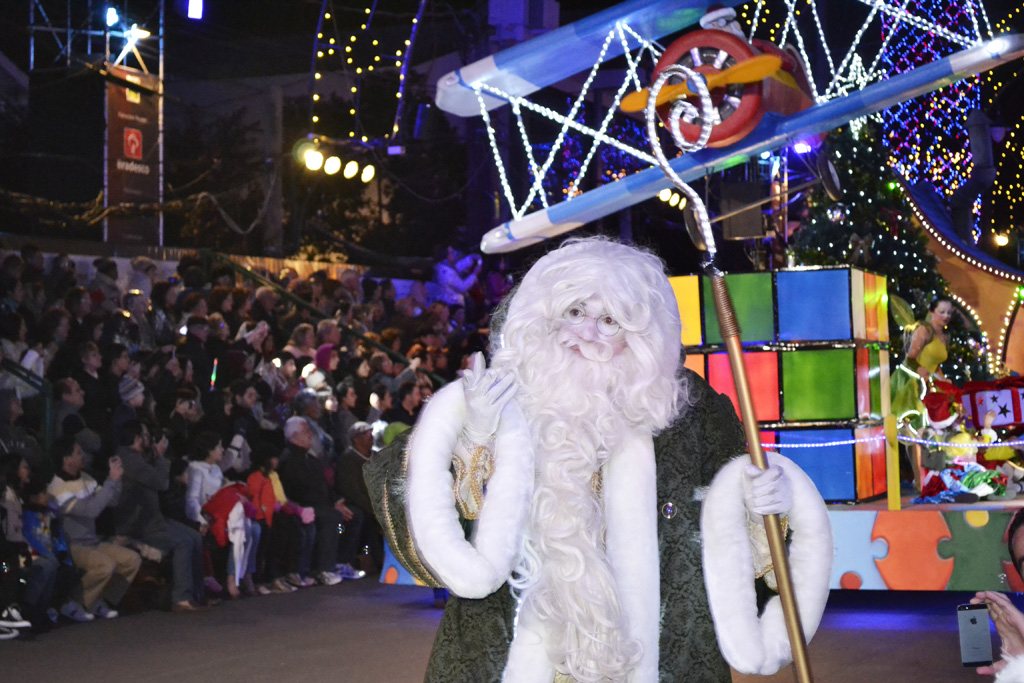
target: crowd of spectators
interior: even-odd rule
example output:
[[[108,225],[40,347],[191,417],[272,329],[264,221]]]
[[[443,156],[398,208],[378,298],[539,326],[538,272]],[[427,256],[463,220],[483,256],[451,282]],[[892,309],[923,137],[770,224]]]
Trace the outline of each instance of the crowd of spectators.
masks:
[[[165,280],[157,263],[143,256],[131,260],[131,273],[119,272],[116,260],[98,257],[87,274],[76,272],[76,261],[63,254],[48,257],[30,245],[3,255],[0,265],[0,358],[52,383],[52,408],[46,421],[38,381],[5,370],[0,382],[0,639],[15,638],[22,629],[45,631],[64,618],[77,622],[116,617],[122,596],[142,579],[162,588],[163,606],[178,612],[201,611],[223,599],[274,593],[361,577],[382,565],[384,544],[362,480],[362,464],[416,419],[420,407],[443,382],[453,379],[471,353],[485,350],[488,312],[511,283],[503,268],[482,276],[479,258],[459,260],[452,250],[439,266],[433,301],[426,283],[373,278],[349,268],[335,277],[321,269],[302,279],[292,268],[276,274],[260,273],[278,286],[257,286],[228,264],[184,256]]]

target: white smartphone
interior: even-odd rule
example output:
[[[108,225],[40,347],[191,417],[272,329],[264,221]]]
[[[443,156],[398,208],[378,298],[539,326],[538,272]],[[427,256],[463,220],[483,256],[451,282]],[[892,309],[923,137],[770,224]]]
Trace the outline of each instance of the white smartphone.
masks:
[[[976,667],[990,665],[993,660],[993,655],[988,606],[983,604],[960,604],[957,608],[962,663],[964,667]]]

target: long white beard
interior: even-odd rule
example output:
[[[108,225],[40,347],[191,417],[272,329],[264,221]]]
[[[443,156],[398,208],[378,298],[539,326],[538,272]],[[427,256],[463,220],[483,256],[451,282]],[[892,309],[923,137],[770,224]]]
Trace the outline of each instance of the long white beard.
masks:
[[[524,552],[513,583],[523,597],[522,609],[530,610],[546,627],[548,656],[558,672],[568,674],[581,683],[625,679],[642,654],[640,643],[628,637],[629,629],[605,549],[605,520],[603,503],[597,489],[601,468],[618,446],[628,424],[610,389],[622,380],[629,362],[627,353],[606,363],[589,361],[562,347],[548,357],[531,359],[529,370],[521,373],[520,401],[534,436],[537,461],[537,483],[528,522]]]

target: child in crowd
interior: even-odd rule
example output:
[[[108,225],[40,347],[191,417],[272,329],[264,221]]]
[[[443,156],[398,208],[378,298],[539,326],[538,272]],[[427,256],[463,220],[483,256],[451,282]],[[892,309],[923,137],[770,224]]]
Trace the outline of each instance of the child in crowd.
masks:
[[[244,485],[232,485],[219,496],[224,484],[224,475],[219,465],[225,452],[218,435],[212,432],[201,432],[196,438],[189,466],[186,499],[186,514],[190,520],[200,525],[201,532],[208,530],[212,531],[217,547],[225,548],[229,540],[232,546],[227,558],[226,573],[228,594],[234,599],[240,596],[240,586],[248,595],[257,594],[252,577],[256,562],[256,548],[259,544],[260,526],[246,515],[244,503],[248,503]],[[241,513],[235,510],[236,505],[241,506]]]
[[[276,471],[279,459],[277,451],[270,447],[260,446],[253,453],[254,467],[247,481],[251,499],[256,508],[256,518],[262,529],[257,567],[259,576],[270,585],[270,589],[275,592],[289,592],[298,587],[314,586],[315,581],[308,577],[315,538],[314,513],[312,508],[302,507],[288,500]]]
[[[94,616],[70,596],[73,590],[80,589],[78,572],[73,563],[55,507],[51,503],[46,481],[31,477],[22,489],[23,517],[23,535],[31,551],[32,563],[26,586],[26,603],[38,609],[45,607],[49,611],[53,605],[60,604],[60,614],[74,621],[81,622],[93,621]],[[49,617],[53,620],[53,613],[48,613]]]

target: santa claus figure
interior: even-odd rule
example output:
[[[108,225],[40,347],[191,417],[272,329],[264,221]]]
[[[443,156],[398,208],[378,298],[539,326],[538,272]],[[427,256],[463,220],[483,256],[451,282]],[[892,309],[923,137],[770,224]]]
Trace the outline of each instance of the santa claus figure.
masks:
[[[718,469],[747,448],[733,406],[681,365],[681,323],[674,295],[659,259],[650,253],[601,239],[571,241],[537,261],[505,304],[490,338],[494,356],[489,369],[479,356],[461,379],[439,391],[424,409],[411,436],[367,466],[367,480],[377,492],[378,512],[396,556],[421,581],[451,590],[427,673],[427,681],[533,683],[619,681],[731,681],[730,670],[719,651],[702,579],[701,498]],[[734,505],[726,504],[720,517],[741,514],[738,548],[709,560],[724,580],[716,591],[728,595],[718,609],[744,615],[729,627],[751,671],[774,670],[788,662],[789,650],[782,620],[763,629],[754,598],[754,569],[747,522],[753,514],[787,514],[809,483],[799,470],[774,466],[764,471],[736,462]],[[832,544],[820,497],[821,516],[794,532],[792,543],[820,561],[795,563],[794,577],[815,588],[803,623],[813,632],[827,596]]]

